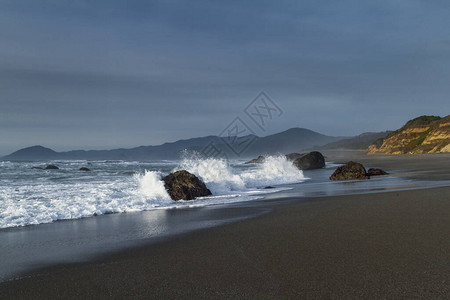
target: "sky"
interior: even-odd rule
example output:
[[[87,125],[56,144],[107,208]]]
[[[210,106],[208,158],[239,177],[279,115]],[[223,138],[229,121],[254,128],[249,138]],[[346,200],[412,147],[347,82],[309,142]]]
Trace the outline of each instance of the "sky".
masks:
[[[75,149],[107,149],[159,144],[185,138],[219,134],[238,116],[256,135],[267,135],[295,127],[307,128],[327,135],[350,136],[364,132],[397,129],[410,119],[422,115],[450,115],[450,2],[442,0],[432,1],[401,0],[285,1],[234,1],[194,0],[190,1],[98,0],[21,0],[0,0],[0,154],[6,154],[27,146],[41,145],[60,151]],[[267,122],[263,130],[250,121],[244,110],[262,90],[283,112]]]

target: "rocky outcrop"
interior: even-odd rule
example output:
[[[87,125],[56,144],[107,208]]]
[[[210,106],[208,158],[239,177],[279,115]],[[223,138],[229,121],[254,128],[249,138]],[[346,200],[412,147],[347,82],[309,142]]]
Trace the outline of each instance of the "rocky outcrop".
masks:
[[[325,167],[325,159],[323,155],[319,152],[315,151],[308,153],[294,160],[293,163],[295,166],[301,170],[307,170],[323,168]]]
[[[92,171],[88,168],[86,167],[82,167],[78,170],[83,171]]]
[[[381,169],[377,168],[370,168],[367,170],[367,174],[369,177],[373,176],[377,176],[388,175],[388,173]]]
[[[174,200],[190,200],[194,199],[198,197],[208,196],[212,194],[210,190],[206,186],[199,178],[192,174],[184,170],[180,170],[170,174],[163,178],[164,184],[167,191],[170,197]]]
[[[409,121],[401,128],[389,134],[386,138],[378,140],[367,148],[367,154],[408,154],[431,153],[450,152],[450,115],[443,118],[436,116],[422,116]]]
[[[363,179],[367,179],[369,178],[363,165],[359,163],[351,161],[349,162],[348,162],[343,166],[338,167],[335,171],[330,177],[329,179],[332,180],[342,180]]]
[[[59,169],[59,167],[55,165],[47,165],[45,168],[45,170],[55,170]]]

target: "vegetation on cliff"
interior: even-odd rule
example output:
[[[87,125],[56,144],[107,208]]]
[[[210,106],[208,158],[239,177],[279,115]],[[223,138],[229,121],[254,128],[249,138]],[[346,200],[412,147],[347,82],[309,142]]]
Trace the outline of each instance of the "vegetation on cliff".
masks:
[[[384,138],[378,140],[368,147],[367,152],[369,154],[406,154],[429,153],[450,152],[450,114],[449,116],[442,118],[438,116],[421,116],[409,121],[401,128],[391,133]]]

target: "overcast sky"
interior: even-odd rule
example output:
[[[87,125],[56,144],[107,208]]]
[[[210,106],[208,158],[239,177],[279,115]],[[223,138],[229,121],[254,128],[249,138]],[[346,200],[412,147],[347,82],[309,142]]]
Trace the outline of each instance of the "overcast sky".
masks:
[[[264,135],[295,127],[304,127],[329,135],[354,135],[367,131],[381,131],[398,128],[411,118],[425,114],[448,115],[450,110],[450,1],[381,0],[367,1],[279,1],[178,1],[42,0],[0,1],[0,154],[7,154],[20,148],[39,144],[59,151],[73,149],[104,149],[156,144],[183,138],[218,134],[238,115],[245,121],[244,108],[262,91],[266,92],[285,113],[270,121],[265,132],[256,127],[252,127],[256,134]]]

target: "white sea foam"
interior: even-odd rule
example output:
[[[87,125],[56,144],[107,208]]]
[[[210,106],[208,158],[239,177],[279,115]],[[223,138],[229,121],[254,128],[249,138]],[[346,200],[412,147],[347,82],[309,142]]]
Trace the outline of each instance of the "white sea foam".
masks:
[[[144,175],[135,174],[134,177],[139,183],[139,191],[149,199],[161,199],[166,200],[171,199],[167,192],[164,186],[164,182],[161,179],[161,173],[159,172],[146,170]]]
[[[201,178],[202,180],[212,192],[214,194],[228,193],[232,191],[244,191],[246,187],[244,180],[238,174],[234,174],[226,160],[213,158],[201,159],[194,157],[185,158],[177,169],[184,169],[191,173],[192,173]]]
[[[306,179],[302,171],[297,168],[283,156],[270,156],[265,159],[263,163],[238,171],[235,167],[234,169],[230,166],[228,161],[221,159],[210,158],[206,159],[191,158],[187,158],[182,161],[180,167],[200,177],[211,190],[215,193],[226,193],[232,191],[244,191],[248,189],[256,188],[271,185],[277,185],[301,182]]]
[[[140,165],[117,162],[90,162],[91,172],[78,172],[79,164],[88,163],[83,161],[76,164],[72,161],[59,161],[60,170],[32,170],[31,166],[44,165],[48,162],[32,163],[16,163],[2,162],[0,176],[0,228],[46,223],[64,219],[73,219],[108,213],[138,211],[219,204],[260,199],[264,193],[279,191],[280,188],[268,190],[258,188],[266,186],[305,181],[304,174],[283,157],[268,157],[262,165],[234,165],[225,160],[211,159],[186,158],[174,169],[174,162],[164,163],[144,163]],[[193,201],[172,201],[164,188],[162,176],[174,170],[185,169],[201,178],[212,192],[213,196],[200,198]]]
[[[285,156],[270,156],[265,158],[264,162],[259,166],[257,166],[255,170],[251,170],[243,172],[242,176],[248,187],[259,187],[271,185],[279,185],[284,184],[301,182],[306,179],[303,174],[303,172],[293,165],[292,162],[287,160]]]

